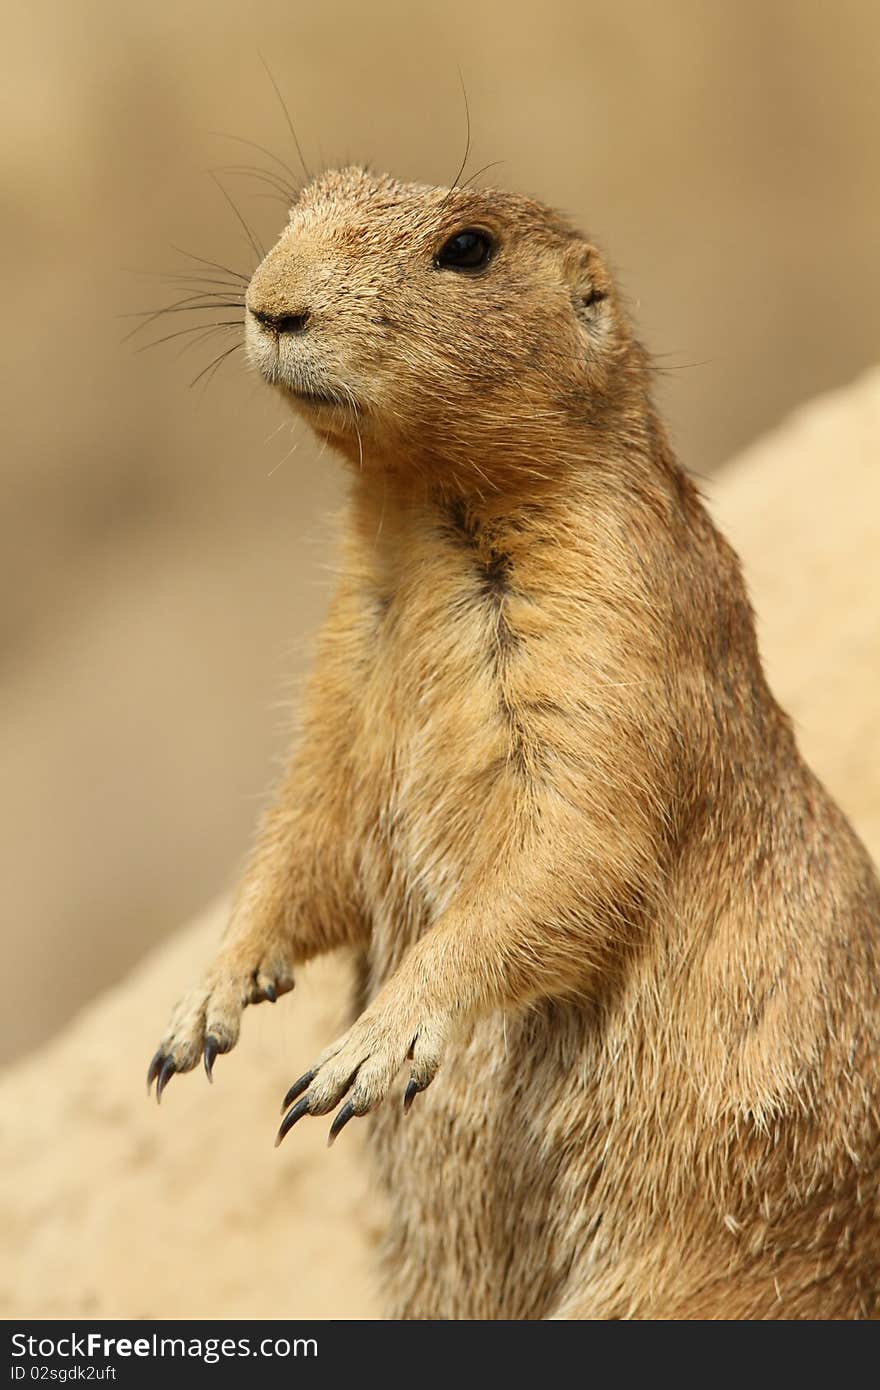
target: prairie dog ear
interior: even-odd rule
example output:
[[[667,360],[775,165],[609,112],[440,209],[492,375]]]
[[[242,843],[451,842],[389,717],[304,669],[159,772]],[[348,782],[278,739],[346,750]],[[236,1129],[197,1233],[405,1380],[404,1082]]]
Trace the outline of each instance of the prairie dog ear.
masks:
[[[595,322],[600,305],[608,298],[611,291],[611,280],[595,247],[581,241],[572,243],[565,253],[564,267],[575,313],[580,321],[591,324]]]

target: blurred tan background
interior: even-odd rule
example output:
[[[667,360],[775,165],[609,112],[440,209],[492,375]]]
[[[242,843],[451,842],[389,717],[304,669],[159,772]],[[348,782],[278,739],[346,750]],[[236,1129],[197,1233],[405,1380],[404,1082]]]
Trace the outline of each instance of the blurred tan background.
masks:
[[[255,256],[206,170],[266,158],[212,131],[262,143],[293,164],[290,136],[258,54],[264,52],[280,80],[312,166],[358,158],[407,177],[449,183],[464,151],[463,72],[473,125],[469,171],[502,159],[490,178],[566,208],[608,248],[636,305],[646,340],[667,368],[660,385],[684,462],[704,475],[810,395],[846,382],[879,356],[880,8],[871,0],[552,0],[458,5],[223,0],[5,1],[1,138],[0,272],[4,280],[0,719],[5,972],[11,981],[0,1025],[0,1056],[11,1057],[51,1034],[83,1003],[234,877],[285,735],[284,700],[305,664],[332,570],[331,514],[342,492],[341,468],[316,448],[233,354],[205,389],[186,385],[227,341],[200,343],[178,357],[184,338],[138,354],[121,315],[171,302],[173,289],[158,277],[194,270],[170,243],[249,273]],[[284,210],[256,180],[228,173],[226,184],[266,244],[283,224]],[[142,339],[183,327],[181,316]]]

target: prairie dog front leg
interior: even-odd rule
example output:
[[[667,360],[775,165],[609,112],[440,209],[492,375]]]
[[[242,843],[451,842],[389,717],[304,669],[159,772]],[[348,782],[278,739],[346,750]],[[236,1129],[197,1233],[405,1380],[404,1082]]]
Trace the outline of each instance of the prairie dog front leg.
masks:
[[[275,1143],[279,1143],[303,1115],[324,1115],[346,1098],[330,1129],[331,1141],[350,1118],[368,1113],[386,1097],[399,1070],[411,1059],[404,1109],[432,1082],[440,1066],[447,1041],[461,1025],[497,1010],[518,1008],[542,999],[598,995],[632,928],[633,906],[650,889],[641,874],[638,853],[631,859],[599,850],[583,876],[561,874],[561,863],[573,864],[571,833],[578,827],[557,824],[550,852],[534,843],[517,851],[514,860],[485,875],[480,884],[451,906],[414,946],[362,1015],[289,1090],[283,1104],[286,1112]]]

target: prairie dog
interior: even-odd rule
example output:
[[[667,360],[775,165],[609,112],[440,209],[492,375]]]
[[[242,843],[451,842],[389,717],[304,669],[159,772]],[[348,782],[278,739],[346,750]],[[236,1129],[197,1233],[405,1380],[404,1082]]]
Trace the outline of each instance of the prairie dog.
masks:
[[[335,1114],[331,1133],[367,1114],[373,1156],[393,1206],[384,1262],[389,1315],[425,1318],[868,1318],[880,1312],[880,984],[880,886],[863,846],[799,755],[790,724],[766,685],[739,566],[674,457],[651,399],[651,368],[599,251],[555,212],[509,192],[419,186],[350,168],[310,182],[247,289],[246,344],[253,364],[353,466],[342,573],[320,644],[297,751],[260,830],[222,945],[202,984],[181,1001],[149,1071],[158,1086],[235,1045],[244,1006],[290,990],[298,963],[345,945],[362,960],[363,1001],[353,1024],[290,1089],[280,1138],[302,1117]]]

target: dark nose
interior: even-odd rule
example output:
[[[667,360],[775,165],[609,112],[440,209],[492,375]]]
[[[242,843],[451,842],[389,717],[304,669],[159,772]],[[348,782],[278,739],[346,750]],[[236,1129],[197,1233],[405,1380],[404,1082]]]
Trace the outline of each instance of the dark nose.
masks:
[[[253,317],[266,328],[278,334],[287,333],[303,333],[310,318],[308,309],[296,314],[277,314],[263,311],[251,310]]]

